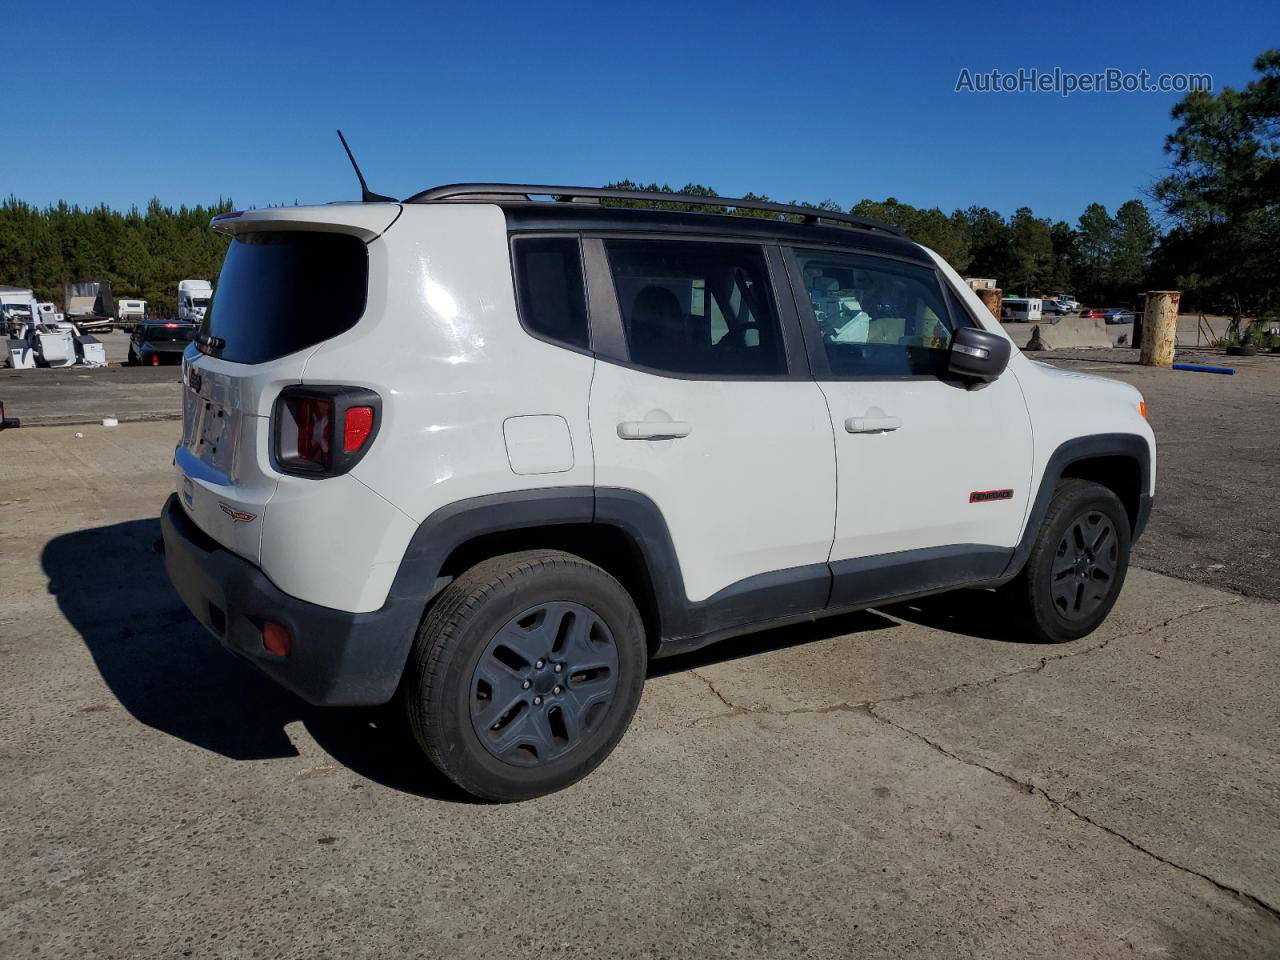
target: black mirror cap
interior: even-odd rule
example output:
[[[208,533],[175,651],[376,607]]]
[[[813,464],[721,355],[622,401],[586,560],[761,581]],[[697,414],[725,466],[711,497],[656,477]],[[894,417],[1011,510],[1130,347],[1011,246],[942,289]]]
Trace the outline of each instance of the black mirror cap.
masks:
[[[995,381],[1007,367],[1011,352],[1011,345],[1008,339],[998,334],[976,327],[962,327],[955,331],[950,345],[948,368],[951,373],[963,379],[984,382]]]

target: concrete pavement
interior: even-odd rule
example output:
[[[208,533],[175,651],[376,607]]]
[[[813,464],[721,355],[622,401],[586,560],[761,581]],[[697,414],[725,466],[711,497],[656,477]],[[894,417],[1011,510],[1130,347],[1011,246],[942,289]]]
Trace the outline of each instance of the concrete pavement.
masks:
[[[1280,718],[1273,693],[1280,678],[1278,606],[1136,570],[1109,622],[1096,635],[1062,647],[1031,646],[1010,635],[986,593],[941,598],[730,642],[654,668],[634,727],[605,766],[566,793],[502,808],[465,802],[420,763],[394,710],[315,710],[284,693],[200,632],[167,586],[154,544],[177,423],[9,431],[0,435],[0,863],[0,955],[112,957],[388,956],[867,957],[1273,957],[1280,954]]]

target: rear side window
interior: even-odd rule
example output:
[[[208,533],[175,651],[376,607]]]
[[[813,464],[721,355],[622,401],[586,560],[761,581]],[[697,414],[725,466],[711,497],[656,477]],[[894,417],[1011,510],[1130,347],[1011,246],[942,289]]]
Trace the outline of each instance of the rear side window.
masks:
[[[611,241],[605,242],[624,327],[631,362],[660,371],[707,376],[774,376],[786,374],[786,359],[774,300],[762,251],[754,245],[655,240]]]
[[[513,242],[518,308],[521,320],[529,331],[537,336],[584,350],[590,347],[581,258],[578,240],[572,237],[538,237],[517,239]]]
[[[225,258],[211,309],[203,321],[202,332],[225,341],[225,346],[210,352],[225,360],[244,363],[263,363],[320,343],[352,328],[365,310],[368,281],[368,260],[365,245],[359,238],[345,234],[293,231],[247,233],[234,238]]]

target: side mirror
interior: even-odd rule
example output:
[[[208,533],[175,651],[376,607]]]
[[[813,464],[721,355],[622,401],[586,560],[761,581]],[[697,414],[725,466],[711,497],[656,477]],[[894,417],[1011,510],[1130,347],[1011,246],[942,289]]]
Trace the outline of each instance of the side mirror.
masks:
[[[948,368],[951,373],[963,379],[985,382],[993,381],[1003,373],[1009,361],[1011,350],[1010,342],[1000,335],[975,327],[961,327],[953,333],[948,360]]]

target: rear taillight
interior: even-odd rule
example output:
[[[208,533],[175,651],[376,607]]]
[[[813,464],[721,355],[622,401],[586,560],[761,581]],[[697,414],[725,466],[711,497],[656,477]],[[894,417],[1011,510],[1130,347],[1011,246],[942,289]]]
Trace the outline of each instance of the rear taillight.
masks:
[[[296,429],[294,449],[296,459],[326,471],[332,464],[333,442],[333,403],[330,398],[303,396],[286,398],[285,403]]]
[[[280,395],[274,414],[274,442],[277,465],[283,472],[300,476],[323,477],[339,475],[351,469],[367,451],[378,430],[381,407],[380,397],[366,389],[349,387],[289,387]]]

